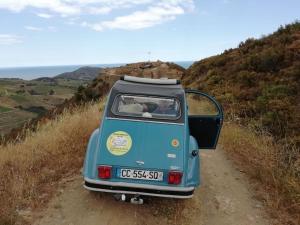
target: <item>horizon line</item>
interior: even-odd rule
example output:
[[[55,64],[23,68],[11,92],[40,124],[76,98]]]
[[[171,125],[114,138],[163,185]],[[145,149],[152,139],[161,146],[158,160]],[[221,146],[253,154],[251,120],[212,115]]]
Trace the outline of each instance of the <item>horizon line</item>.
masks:
[[[181,62],[193,62],[201,60],[202,59],[194,60],[165,60],[161,60],[157,59],[159,60],[153,60],[129,62],[125,62],[109,63],[90,63],[84,64],[61,64],[43,65],[35,65],[17,66],[3,66],[5,67],[0,66],[0,69],[9,69],[24,68],[41,67],[55,67],[72,66],[86,66],[103,65],[116,65],[114,64],[123,65],[135,63],[150,62],[155,62],[159,61],[164,62],[174,62],[172,63]]]

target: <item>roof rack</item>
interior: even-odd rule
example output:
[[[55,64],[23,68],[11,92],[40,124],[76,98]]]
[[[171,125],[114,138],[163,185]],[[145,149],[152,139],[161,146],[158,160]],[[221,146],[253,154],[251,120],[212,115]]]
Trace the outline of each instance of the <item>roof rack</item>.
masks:
[[[180,80],[174,79],[162,78],[158,79],[144,78],[131,76],[125,75],[120,78],[120,79],[126,81],[139,83],[150,84],[167,85],[173,85],[180,84]]]

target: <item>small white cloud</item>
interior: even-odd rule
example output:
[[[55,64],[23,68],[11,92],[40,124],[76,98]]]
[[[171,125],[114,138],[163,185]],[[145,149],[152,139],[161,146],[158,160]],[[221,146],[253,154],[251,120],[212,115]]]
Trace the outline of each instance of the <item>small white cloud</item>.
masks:
[[[125,16],[118,17],[111,21],[106,21],[101,24],[106,28],[115,29],[113,28],[132,30],[144,28],[153,26],[159,24],[163,23],[163,22],[175,19],[175,16],[179,15],[184,13],[184,10],[179,6],[169,6],[167,7],[150,7],[148,10],[144,11],[137,11],[129,15]]]
[[[45,13],[40,13],[36,14],[37,16],[42,18],[49,19],[53,17],[53,15]]]
[[[36,9],[38,10],[43,10],[35,15],[47,19],[59,15],[63,17],[67,17],[67,23],[73,25],[78,24],[99,31],[107,29],[119,29],[132,30],[150,27],[175,19],[180,15],[193,11],[195,7],[194,0],[0,0],[0,9],[5,9],[17,12],[30,8]],[[143,6],[143,10],[139,9],[140,10],[135,9],[133,13],[126,15],[120,15],[112,19],[96,22],[90,22],[74,21],[70,19],[87,15],[103,15],[108,14],[117,9],[133,9],[138,6]],[[38,30],[36,29],[28,28],[31,30]]]
[[[94,15],[103,14],[107,14],[111,12],[112,10],[112,8],[108,7],[89,7],[88,10],[89,13]]]
[[[181,15],[185,13],[185,9],[179,4],[172,3],[172,1],[168,2],[163,1],[158,4],[154,6],[150,6],[149,8],[144,11],[137,11],[125,16],[119,16],[112,20],[108,21],[103,21],[99,23],[91,23],[85,22],[80,25],[90,28],[97,31],[101,31],[105,29],[116,29],[133,30],[145,28],[150,27],[163,23],[167,21],[174,20],[176,16]]]
[[[40,9],[46,9],[52,12],[57,13],[63,15],[73,15],[81,13],[81,9],[79,5],[74,3],[78,2],[77,1],[71,0],[5,0],[1,0],[0,3],[0,8],[7,9],[16,12],[20,12],[25,9],[29,7]]]
[[[65,24],[72,25],[77,25],[81,23],[80,19],[82,18],[78,17],[71,17],[73,18],[68,18],[68,19],[65,23]]]
[[[20,12],[25,9],[30,7],[38,9],[48,10],[49,12],[56,13],[64,17],[72,16],[76,15],[85,14],[103,14],[107,13],[111,11],[111,9],[128,8],[138,5],[149,4],[157,0],[0,0],[0,8],[5,9],[16,12]],[[48,18],[50,14],[44,13],[39,13],[38,17],[39,16],[43,18]]]
[[[45,31],[56,32],[57,30],[57,28],[53,26],[48,26],[43,28],[39,27],[31,26],[26,26],[24,27],[26,30],[33,31],[38,31],[36,32],[41,31]]]
[[[18,44],[23,42],[22,37],[12,34],[0,34],[0,45],[9,45]]]
[[[34,31],[42,31],[43,29],[39,27],[29,26],[28,26],[23,27],[27,30]]]

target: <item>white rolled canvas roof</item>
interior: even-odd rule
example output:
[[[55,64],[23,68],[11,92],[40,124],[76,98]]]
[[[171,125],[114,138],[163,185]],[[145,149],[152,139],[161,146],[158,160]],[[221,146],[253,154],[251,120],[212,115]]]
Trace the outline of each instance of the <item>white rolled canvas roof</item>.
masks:
[[[174,79],[170,79],[166,78],[158,79],[144,78],[131,76],[125,75],[123,78],[123,80],[131,82],[141,83],[150,84],[154,84],[171,85],[175,85],[180,83],[179,80]]]

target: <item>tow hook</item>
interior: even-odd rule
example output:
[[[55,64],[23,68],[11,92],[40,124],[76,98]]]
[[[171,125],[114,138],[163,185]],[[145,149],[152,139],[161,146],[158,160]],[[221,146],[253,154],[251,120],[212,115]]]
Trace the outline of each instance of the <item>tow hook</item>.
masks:
[[[144,203],[144,200],[139,196],[141,195],[134,195],[136,196],[129,198],[131,197],[129,197],[124,194],[115,194],[114,196],[115,200],[125,202],[129,202],[133,204],[140,205]]]
[[[130,199],[130,203],[140,205],[144,203],[144,200],[138,195],[134,196],[134,197]]]

